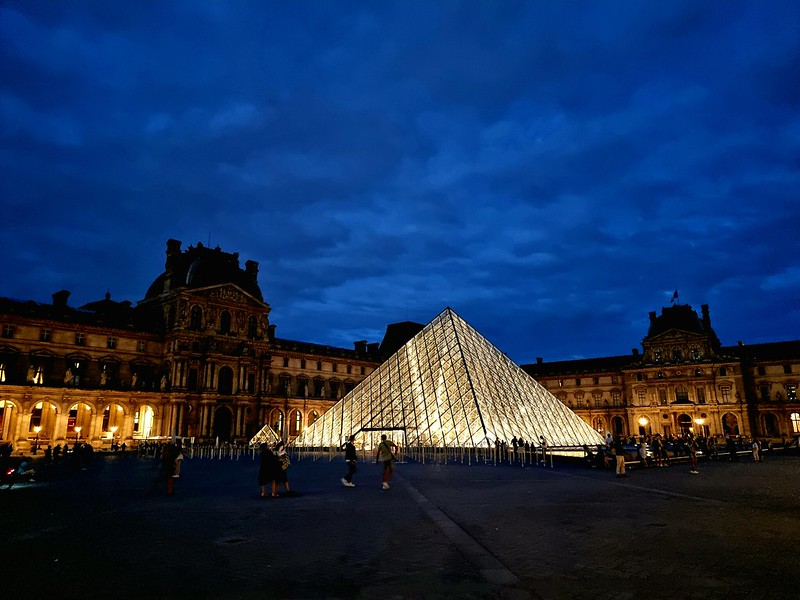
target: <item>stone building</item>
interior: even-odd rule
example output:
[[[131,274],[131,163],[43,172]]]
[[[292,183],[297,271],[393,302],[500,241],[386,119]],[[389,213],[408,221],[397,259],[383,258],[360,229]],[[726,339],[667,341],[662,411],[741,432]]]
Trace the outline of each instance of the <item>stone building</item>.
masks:
[[[380,364],[380,345],[357,341],[352,350],[278,338],[258,282],[258,263],[249,260],[241,270],[238,255],[199,245],[182,251],[180,241],[168,240],[165,269],[138,304],[113,301],[108,293],[105,299],[76,308],[68,306],[69,291],[55,292],[52,304],[0,299],[0,439],[24,450],[82,439],[99,448],[119,443],[176,435],[214,441],[246,440],[268,422],[283,437],[292,439]]]
[[[708,305],[701,305],[701,316],[688,305],[673,305],[662,309],[661,315],[651,311],[649,331],[642,341],[642,353],[635,349],[628,355],[555,362],[538,361],[522,367],[598,431],[628,436],[652,434],[679,435],[691,432],[709,435],[734,435],[779,438],[800,436],[800,405],[797,398],[797,390],[800,379],[800,341],[747,345],[741,342],[734,346],[722,346],[712,327]]]

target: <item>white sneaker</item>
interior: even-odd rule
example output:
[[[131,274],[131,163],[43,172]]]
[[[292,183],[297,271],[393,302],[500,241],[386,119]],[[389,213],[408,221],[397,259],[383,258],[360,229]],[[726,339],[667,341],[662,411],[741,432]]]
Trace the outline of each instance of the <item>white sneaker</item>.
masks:
[[[341,478],[340,480],[343,485],[343,486],[347,487],[349,486],[347,480],[345,478]]]
[[[351,482],[349,483],[345,483],[346,487],[350,487],[353,488],[357,486]]]
[[[389,485],[388,482],[383,482],[382,485],[382,489],[387,490],[385,489],[389,489]]]

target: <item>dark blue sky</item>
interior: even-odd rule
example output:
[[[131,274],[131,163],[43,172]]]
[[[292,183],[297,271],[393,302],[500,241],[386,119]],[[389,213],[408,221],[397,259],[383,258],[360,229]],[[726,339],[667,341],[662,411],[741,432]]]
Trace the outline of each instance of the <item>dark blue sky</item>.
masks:
[[[427,322],[449,305],[518,363],[629,353],[647,332],[648,312],[668,305],[677,286],[682,304],[710,304],[712,323],[724,345],[800,338],[800,3],[795,1],[585,2],[381,2],[5,1],[0,6],[0,252],[0,296],[49,302],[53,291],[70,289],[72,306],[99,299],[110,289],[113,299],[139,301],[163,268],[166,239],[208,243],[260,263],[260,283],[281,337],[350,347],[354,340],[381,341],[387,323],[404,320]]]

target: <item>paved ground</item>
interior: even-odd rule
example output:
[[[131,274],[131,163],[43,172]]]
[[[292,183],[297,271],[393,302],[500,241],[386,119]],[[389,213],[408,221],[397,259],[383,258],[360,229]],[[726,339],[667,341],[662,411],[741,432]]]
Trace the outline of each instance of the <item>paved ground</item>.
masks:
[[[567,466],[552,469],[481,466],[401,464],[391,491],[380,490],[378,466],[361,463],[353,490],[339,485],[343,462],[296,460],[289,473],[299,497],[264,501],[258,498],[255,461],[186,460],[174,497],[151,488],[158,466],[152,459],[96,460],[89,471],[56,474],[51,481],[0,491],[1,598],[238,598],[358,599],[699,598],[797,598],[800,594],[800,457],[772,457],[764,463],[701,463],[701,475],[689,475],[687,465],[635,471],[622,480],[607,473]]]

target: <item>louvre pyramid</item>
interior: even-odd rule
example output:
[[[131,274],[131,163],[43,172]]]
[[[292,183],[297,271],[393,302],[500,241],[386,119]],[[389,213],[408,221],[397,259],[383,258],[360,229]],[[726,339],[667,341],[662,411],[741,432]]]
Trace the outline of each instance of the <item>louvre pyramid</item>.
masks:
[[[362,435],[369,446],[379,433],[388,433],[394,441],[406,447],[460,448],[485,448],[499,440],[509,441],[514,437],[537,442],[542,435],[551,447],[574,447],[604,443],[600,435],[468,324],[450,308],[446,309],[296,438],[291,444],[298,447],[338,446],[351,434]]]
[[[257,444],[265,444],[273,445],[279,441],[280,441],[280,437],[275,432],[268,424],[265,424],[259,432],[254,435],[249,442],[249,446],[254,446]]]

